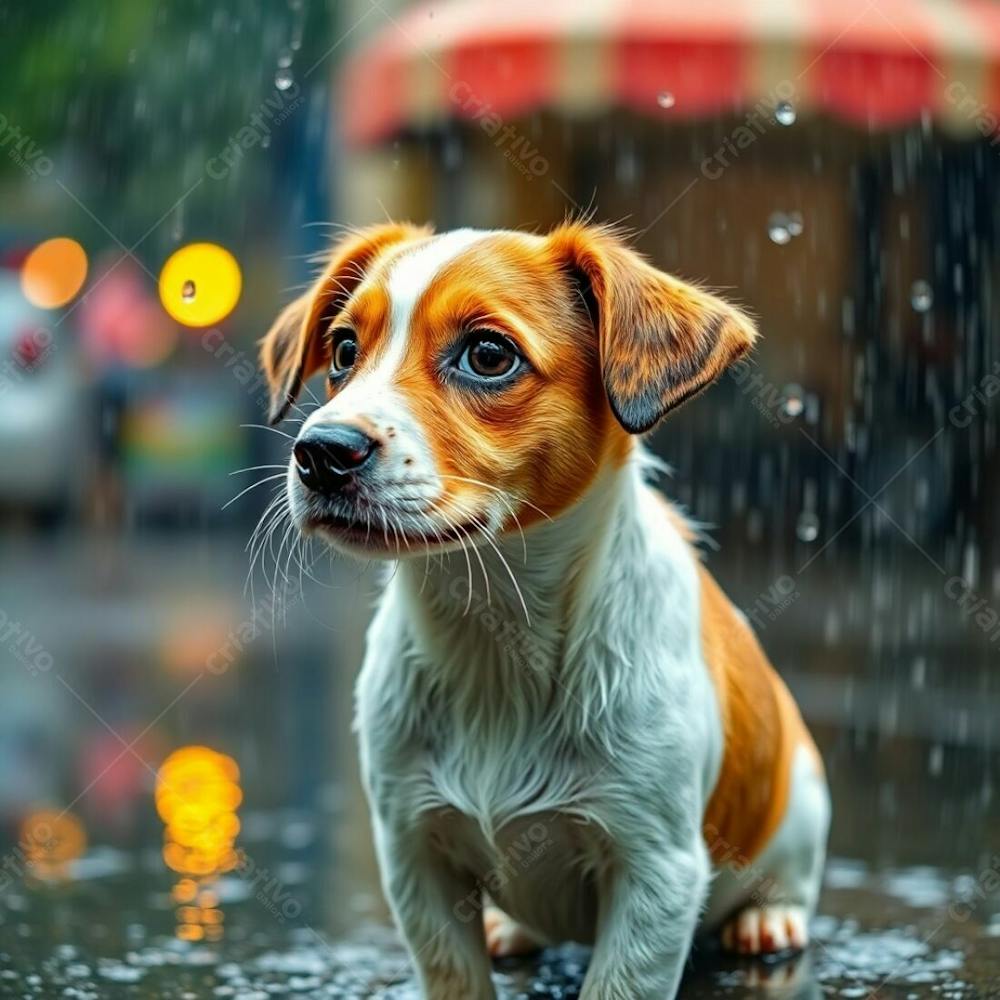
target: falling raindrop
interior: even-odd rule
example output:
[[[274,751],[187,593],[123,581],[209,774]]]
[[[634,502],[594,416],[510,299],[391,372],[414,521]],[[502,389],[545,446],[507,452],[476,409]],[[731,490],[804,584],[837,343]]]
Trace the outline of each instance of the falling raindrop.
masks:
[[[782,394],[783,400],[781,405],[784,413],[790,417],[796,417],[803,413],[805,406],[802,388],[795,384],[790,384],[785,386]]]
[[[442,153],[442,160],[446,169],[452,171],[456,170],[462,165],[463,159],[463,151],[461,139],[454,133],[449,133],[445,138]]]
[[[286,68],[291,66],[293,59],[292,52],[288,49],[283,49],[278,56],[277,65],[281,68]]]
[[[797,536],[801,541],[809,543],[815,541],[819,533],[819,520],[815,513],[808,511],[803,511],[799,516],[796,527]]]
[[[912,284],[910,292],[910,300],[912,308],[917,312],[922,313],[927,312],[931,307],[933,303],[933,291],[929,283],[923,279],[919,279]]]
[[[801,212],[793,212],[788,215],[786,227],[791,237],[796,237],[802,234],[803,228],[803,218]]]
[[[670,91],[662,91],[657,96],[657,103],[660,108],[665,109],[672,108],[675,104],[675,97]]]
[[[196,286],[194,281],[188,278],[184,283],[182,287],[181,297],[186,302],[192,302],[196,296]]]
[[[796,120],[796,113],[794,107],[789,102],[783,101],[778,104],[775,109],[775,118],[778,123],[784,126],[791,126]]]
[[[768,235],[771,241],[778,245],[783,245],[788,243],[791,239],[792,235],[788,227],[788,220],[784,213],[776,213],[771,214],[768,220]]]
[[[279,66],[275,76],[275,85],[278,90],[284,91],[289,89],[292,85],[294,81],[293,75],[289,67],[283,67]]]
[[[814,425],[818,424],[820,409],[818,394],[811,393],[806,397],[805,406],[805,416],[807,423]]]

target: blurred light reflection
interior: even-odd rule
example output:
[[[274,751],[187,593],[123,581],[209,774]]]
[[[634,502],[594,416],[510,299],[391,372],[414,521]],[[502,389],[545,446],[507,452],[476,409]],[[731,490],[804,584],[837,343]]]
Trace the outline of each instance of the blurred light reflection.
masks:
[[[223,247],[209,243],[193,243],[178,250],[166,261],[160,276],[159,289],[162,306],[174,320],[190,327],[208,327],[223,320],[235,308],[243,288],[240,268],[234,256]]]
[[[52,881],[60,881],[69,877],[71,863],[83,854],[87,843],[86,832],[80,820],[70,812],[50,809],[38,809],[29,813],[21,824],[19,841],[21,850],[32,874],[41,879]]]
[[[236,812],[242,800],[238,766],[232,758],[203,746],[187,746],[177,750],[164,761],[158,772],[155,797],[158,814],[165,824],[163,856],[166,866],[181,876],[174,885],[172,897],[177,906],[177,938],[191,941],[217,941],[222,937],[224,916],[218,905],[218,897],[212,886],[218,875],[232,870],[239,862],[234,843],[241,827]]]
[[[59,237],[42,242],[32,250],[23,263],[21,271],[21,287],[26,298],[35,306],[46,309],[56,309],[69,303],[81,289],[86,279],[88,268],[87,254],[79,243],[70,238]]]

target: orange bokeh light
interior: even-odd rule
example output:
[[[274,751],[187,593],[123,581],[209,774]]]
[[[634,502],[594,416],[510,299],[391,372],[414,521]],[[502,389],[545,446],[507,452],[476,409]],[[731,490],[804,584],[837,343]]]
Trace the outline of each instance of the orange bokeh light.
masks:
[[[87,254],[79,243],[72,239],[64,237],[57,237],[46,241],[35,247],[24,261],[21,271],[21,284],[24,295],[35,306],[46,309],[54,309],[65,305],[75,297],[85,282],[88,270]]]
[[[33,810],[23,821],[20,830],[20,847],[34,874],[44,878],[61,878],[67,875],[70,863],[82,855],[86,847],[87,840],[84,826],[72,813],[50,809]]]

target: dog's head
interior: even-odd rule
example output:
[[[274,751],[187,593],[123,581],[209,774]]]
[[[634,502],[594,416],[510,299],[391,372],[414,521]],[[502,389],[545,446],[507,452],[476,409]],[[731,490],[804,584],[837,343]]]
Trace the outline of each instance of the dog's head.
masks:
[[[307,378],[319,370],[327,372],[327,398],[302,421],[292,451],[287,484],[292,515],[301,531],[320,533],[342,549],[374,555],[419,553],[526,527],[542,516],[554,517],[577,501],[603,467],[626,461],[631,437],[653,428],[668,412],[704,388],[750,348],[756,336],[749,319],[721,299],[654,269],[606,228],[570,222],[544,236],[502,231],[460,230],[439,235],[415,226],[390,224],[361,231],[341,240],[316,285],[286,308],[262,342],[261,358],[272,392],[270,419],[275,424],[287,414]]]

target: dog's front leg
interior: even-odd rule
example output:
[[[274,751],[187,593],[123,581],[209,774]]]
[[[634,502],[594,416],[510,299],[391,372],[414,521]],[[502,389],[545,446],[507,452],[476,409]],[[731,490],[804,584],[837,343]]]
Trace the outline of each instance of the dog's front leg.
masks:
[[[601,879],[597,937],[591,963],[580,1000],[669,1000],[675,996],[708,884],[709,862],[701,841],[682,848],[663,843],[660,838],[646,840],[647,831],[639,835],[632,833],[632,845],[616,842],[614,859]]]
[[[414,962],[425,1000],[494,1000],[495,994],[490,975],[490,964],[482,924],[482,892],[473,877],[456,871],[429,847],[419,834],[390,830],[377,823],[376,842],[384,890]]]

